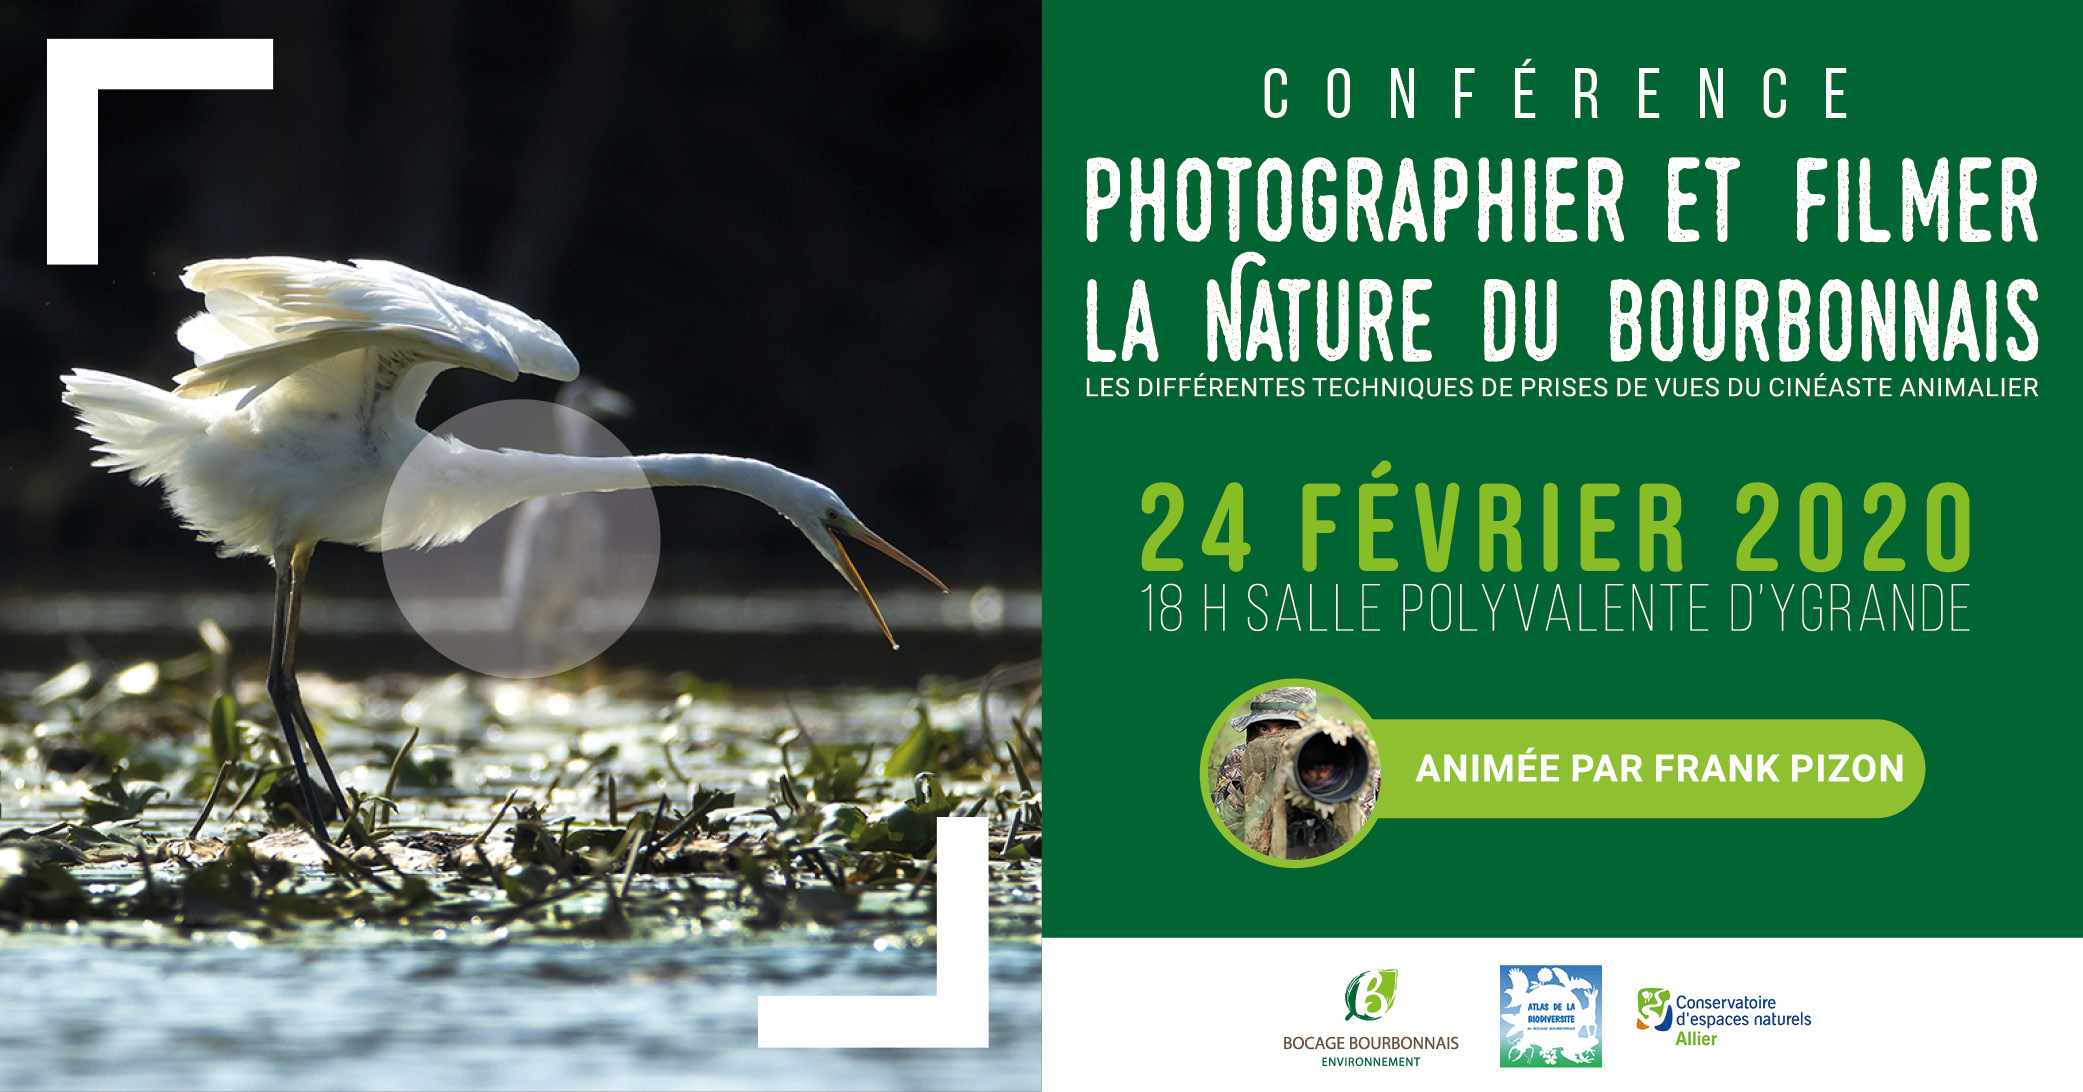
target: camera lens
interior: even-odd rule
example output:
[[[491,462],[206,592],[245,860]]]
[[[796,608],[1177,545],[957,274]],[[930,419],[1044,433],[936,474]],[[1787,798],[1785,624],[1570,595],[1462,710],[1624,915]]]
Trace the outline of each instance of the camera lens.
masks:
[[[1294,782],[1307,796],[1325,803],[1340,803],[1352,797],[1366,784],[1373,772],[1366,748],[1356,739],[1350,738],[1342,743],[1335,742],[1328,734],[1320,731],[1304,742],[1294,758]]]

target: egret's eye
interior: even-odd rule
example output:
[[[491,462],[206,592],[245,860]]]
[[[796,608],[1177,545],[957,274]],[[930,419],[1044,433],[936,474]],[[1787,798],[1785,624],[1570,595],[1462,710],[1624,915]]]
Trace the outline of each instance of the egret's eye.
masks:
[[[838,513],[836,509],[828,508],[824,517],[826,521],[835,521],[838,517]]]

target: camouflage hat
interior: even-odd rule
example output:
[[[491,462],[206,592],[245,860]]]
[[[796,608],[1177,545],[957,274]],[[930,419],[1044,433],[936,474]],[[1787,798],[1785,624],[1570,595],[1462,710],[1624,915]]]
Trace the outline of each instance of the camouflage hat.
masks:
[[[1303,723],[1317,716],[1317,692],[1311,687],[1280,687],[1261,693],[1252,700],[1241,727],[1248,730],[1251,725],[1264,721],[1281,720]]]

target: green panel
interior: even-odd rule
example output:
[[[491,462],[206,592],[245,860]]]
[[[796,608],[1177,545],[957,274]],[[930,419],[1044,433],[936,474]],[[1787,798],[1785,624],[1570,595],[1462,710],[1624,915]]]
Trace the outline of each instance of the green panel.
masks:
[[[1546,874],[1572,878],[1543,921],[1553,935],[2075,935],[2073,772],[2083,760],[2074,693],[2077,515],[2063,484],[2074,468],[2077,162],[2068,11],[1921,4],[1681,6],[1051,4],[1044,23],[1044,300],[1045,553],[1052,724],[1050,930],[1053,935],[1520,935],[1513,893]],[[1383,818],[1346,854],[1317,868],[1272,869],[1236,850],[1209,824],[1203,779],[1208,726],[1245,689],[1286,676],[1335,685],[1395,737],[1409,725],[1580,722],[1603,734],[1685,722],[1718,752],[1851,752],[1862,724],[1900,726],[1915,803],[1891,814],[1885,793],[1845,794],[1874,819],[1773,818]],[[1180,238],[1168,193],[1165,241],[1128,239],[1125,197],[1085,240],[1086,161],[1165,158],[1168,190],[1187,156],[1381,161],[1385,227],[1398,161],[1415,160],[1429,229],[1432,160],[1576,156],[1561,223],[1583,230],[1585,159],[1610,156],[1625,167],[1621,242],[1475,241],[1467,208],[1450,215],[1446,241],[1359,241],[1261,240],[1247,206],[1241,242],[1228,241],[1218,169],[1215,229],[1201,243]],[[2037,360],[1871,360],[1781,362],[1770,320],[1771,360],[1609,360],[1606,303],[1612,278],[1654,281],[1793,280],[1968,282],[1979,340],[1982,282],[2034,281]],[[2037,166],[2036,241],[1899,239],[1899,162],[2026,156]],[[1323,362],[1314,349],[1314,281],[1421,278],[1430,361],[1383,360]],[[1307,278],[1302,360],[1208,360],[1205,293],[1247,249],[1266,256],[1245,278]],[[2032,397],[1674,397],[1655,381],[1810,380],[2032,377]],[[1556,279],[1561,315],[1552,359],[1483,360],[1482,285]],[[1810,241],[1793,238],[1796,159],[1872,159],[1881,242],[1837,241],[1833,174],[1820,172]],[[1688,172],[1699,243],[1665,240],[1665,162],[1669,156],[1731,157],[1729,242],[1714,241],[1712,174]],[[1099,282],[1099,342],[1118,351],[1133,284],[1142,280],[1161,356],[1097,364],[1086,359],[1086,281]],[[1542,377],[1649,381],[1647,396],[1486,398],[1484,384]],[[1486,483],[1517,491],[1520,559],[1478,540]],[[1467,380],[1470,397],[1329,397],[1333,386]],[[1965,564],[1946,500],[1938,551],[1927,549],[1927,508],[1954,486],[1971,498]],[[1697,70],[1725,68],[1726,118],[1695,117]],[[1579,66],[1600,73],[1601,117],[1571,118],[1570,81]],[[1417,116],[1388,116],[1390,69],[1415,71]],[[1327,117],[1321,88],[1333,67],[1352,73],[1351,115]],[[1786,116],[1762,116],[1759,89],[1769,67],[1789,74]],[[1764,505],[1737,499],[1752,482],[1771,486],[1777,517],[1738,563]],[[1655,67],[1662,119],[1634,117],[1638,67]],[[1287,70],[1288,115],[1264,117],[1261,74]],[[1824,69],[1844,67],[1844,120],[1823,117]],[[1192,394],[1202,378],[1259,380],[1257,396]],[[1680,550],[1651,535],[1651,569],[1641,567],[1644,522],[1676,520]],[[1512,117],[1514,67],[1530,66],[1532,120]],[[1527,790],[1469,787],[1487,816]],[[1169,379],[1189,394],[1133,397],[1140,382]],[[1484,746],[1563,750],[1505,733]],[[1475,96],[1453,117],[1454,68]],[[1540,848],[1579,846],[1589,870]],[[1554,518],[1555,568],[1545,566],[1544,521]],[[1642,913],[1643,891],[1683,913]],[[1274,291],[1283,343],[1288,299]],[[1842,526],[1827,535],[1833,489]]]

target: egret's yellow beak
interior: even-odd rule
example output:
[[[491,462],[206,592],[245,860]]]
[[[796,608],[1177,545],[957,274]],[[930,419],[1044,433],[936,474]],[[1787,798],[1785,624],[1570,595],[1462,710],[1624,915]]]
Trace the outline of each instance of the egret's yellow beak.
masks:
[[[856,523],[852,526],[826,523],[825,528],[832,539],[843,575],[869,608],[893,650],[899,647],[871,593],[844,548],[840,533],[844,533],[877,549],[924,577],[945,593],[947,586],[925,568],[864,526]]]

